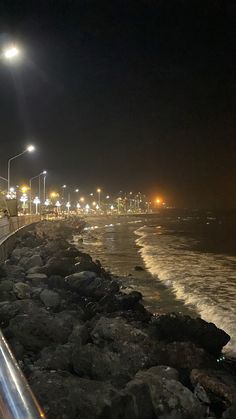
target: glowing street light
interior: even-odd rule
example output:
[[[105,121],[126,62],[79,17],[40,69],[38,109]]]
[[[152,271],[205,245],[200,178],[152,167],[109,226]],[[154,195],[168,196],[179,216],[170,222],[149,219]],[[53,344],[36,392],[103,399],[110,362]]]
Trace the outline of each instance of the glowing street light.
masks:
[[[11,60],[18,56],[20,54],[20,50],[15,46],[13,45],[11,46],[10,46],[4,49],[3,53],[3,57],[7,60]]]
[[[35,204],[36,208],[36,214],[38,214],[38,206],[40,203],[40,199],[36,196],[33,202]]]
[[[83,198],[82,196],[80,199],[80,202],[84,202],[85,200],[84,196]]]
[[[35,149],[36,148],[32,145],[29,145],[24,151],[13,157],[8,160],[8,193],[10,189],[10,169],[11,161],[19,157],[28,152],[30,153],[34,151]]]
[[[39,201],[41,197],[41,182],[40,184],[41,177],[42,175],[46,175],[47,172],[45,170],[41,172],[37,175],[33,177],[29,180],[30,190],[30,215],[31,213],[31,203],[32,197],[31,199],[32,195],[32,182],[33,180],[38,178],[39,180],[39,186],[38,190],[39,196]]]
[[[71,202],[70,204],[69,200],[66,204],[67,209],[68,211],[68,215],[70,212]]]

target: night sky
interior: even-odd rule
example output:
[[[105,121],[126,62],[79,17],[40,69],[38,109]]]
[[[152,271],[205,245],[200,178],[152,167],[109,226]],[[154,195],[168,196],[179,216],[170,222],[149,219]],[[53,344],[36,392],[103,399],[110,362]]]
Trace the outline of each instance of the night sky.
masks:
[[[52,1],[0,1],[0,43],[2,48],[8,39],[13,41],[23,49],[23,57],[13,65],[0,62],[0,127],[1,133],[0,176],[6,176],[7,159],[22,151],[28,143],[34,143],[38,150],[32,155],[26,155],[12,164],[12,181],[19,184],[45,169],[49,172],[48,182],[54,187],[64,184],[80,187],[85,192],[90,192],[99,186],[110,193],[122,190],[135,190],[150,194],[150,198],[158,194],[174,206],[203,207],[236,207],[236,162],[235,129],[233,121],[233,102],[235,82],[233,56],[233,19],[236,10],[234,1],[206,0],[202,1],[188,0],[144,0],[106,1],[102,0]]]

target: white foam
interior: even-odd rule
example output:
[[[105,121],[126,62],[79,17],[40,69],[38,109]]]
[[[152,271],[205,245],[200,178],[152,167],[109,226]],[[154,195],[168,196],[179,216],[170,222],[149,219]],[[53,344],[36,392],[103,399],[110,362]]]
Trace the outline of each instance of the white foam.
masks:
[[[172,289],[178,299],[183,301],[187,305],[195,308],[204,320],[215,323],[219,327],[225,330],[231,337],[231,342],[227,345],[227,349],[236,353],[236,280],[235,269],[236,257],[218,254],[204,253],[191,250],[194,240],[180,235],[175,235],[152,227],[144,226],[134,232],[138,237],[136,242],[140,247],[140,252],[148,270],[168,287]]]

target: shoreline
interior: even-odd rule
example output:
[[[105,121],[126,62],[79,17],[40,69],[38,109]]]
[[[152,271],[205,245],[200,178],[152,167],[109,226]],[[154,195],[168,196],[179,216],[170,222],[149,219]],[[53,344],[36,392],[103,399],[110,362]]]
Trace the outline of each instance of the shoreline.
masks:
[[[119,225],[120,217],[109,216],[108,218],[104,217],[102,219],[94,217],[87,217],[85,220],[88,225],[93,228],[87,232],[83,232],[82,236],[84,241],[83,244],[83,248],[95,258],[99,259],[106,266],[104,267],[117,275],[123,278],[123,285],[137,290],[143,293],[143,300],[146,308],[156,313],[168,313],[173,311],[197,317],[199,314],[195,308],[186,305],[183,300],[179,300],[172,291],[172,290],[162,283],[159,279],[154,277],[148,270],[140,253],[141,247],[136,243],[135,234],[135,229],[139,227],[139,223],[135,224],[131,221],[131,225],[135,226],[133,231],[130,231],[130,238],[135,249],[135,257],[127,265],[127,269],[122,268],[123,260],[116,268],[116,263],[111,263],[115,255],[110,253],[108,248],[104,245],[98,250],[96,243],[101,241],[101,237],[105,232],[106,228],[110,222],[115,226]],[[128,216],[123,215],[123,219],[129,220],[135,218],[139,219],[139,215],[134,217],[134,215]],[[136,266],[141,266],[143,270],[135,270]],[[99,228],[94,229],[94,225]]]
[[[107,272],[100,263],[93,260],[84,250],[71,245],[72,236],[82,233],[83,223],[70,221],[44,221],[21,237],[9,258],[0,268],[0,320],[4,335],[45,412],[48,419],[92,419],[145,418],[174,417],[199,419],[203,417],[228,417],[235,410],[236,396],[235,376],[236,364],[234,360],[224,359],[221,352],[230,337],[215,326],[200,319],[178,314],[154,315],[146,310],[142,303],[142,295],[139,291],[124,292],[118,278]]]

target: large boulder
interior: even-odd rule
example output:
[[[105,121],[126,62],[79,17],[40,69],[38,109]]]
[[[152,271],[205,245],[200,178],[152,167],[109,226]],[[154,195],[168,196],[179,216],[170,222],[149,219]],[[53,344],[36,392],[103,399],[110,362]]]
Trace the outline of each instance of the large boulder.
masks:
[[[72,259],[68,258],[62,258],[60,259],[53,257],[48,260],[46,265],[44,267],[44,271],[48,276],[55,275],[59,275],[64,277],[74,273],[75,271],[75,267]]]
[[[86,259],[82,259],[81,261],[76,263],[75,265],[77,273],[78,272],[89,271],[94,272],[99,275],[101,272],[101,267],[97,264],[91,260]]]
[[[132,396],[118,391],[109,383],[77,377],[65,372],[57,372],[35,371],[29,378],[29,382],[31,387],[42,406],[48,419],[106,419],[104,418],[117,419],[126,418],[138,419],[135,413],[135,409]]]
[[[216,327],[213,323],[209,323],[199,318],[195,319],[185,315],[172,313],[171,314],[156,316],[152,323],[154,334],[157,338],[168,342],[179,341],[190,341],[203,348],[207,351],[218,356],[222,349],[230,340],[230,336],[222,330]]]
[[[52,308],[56,308],[60,305],[61,299],[58,293],[54,291],[46,289],[45,289],[41,292],[40,297],[41,301],[43,302],[46,307]]]
[[[127,365],[123,364],[120,358],[119,354],[115,353],[111,351],[106,347],[104,348],[100,348],[92,344],[88,344],[83,346],[74,346],[72,353],[72,363],[74,371],[81,377],[88,377],[93,379],[102,380],[108,380],[112,377],[116,377],[123,373],[127,372]],[[128,375],[127,382],[130,378],[130,375]]]
[[[31,282],[33,286],[38,286],[44,284],[46,284],[48,279],[46,274],[42,273],[30,273],[26,275],[26,280],[27,280]]]
[[[61,321],[57,318],[50,316],[47,312],[42,309],[36,311],[29,314],[19,314],[14,317],[10,321],[8,328],[8,332],[18,340],[27,350],[31,350],[36,352],[47,346],[48,346],[54,343],[66,343],[70,334],[72,330],[72,326]]]
[[[203,370],[197,369],[193,369],[191,373],[191,383],[195,386],[199,385],[204,388],[210,400],[213,402],[218,399],[222,401],[227,406],[232,404],[236,404],[236,382],[234,377],[224,371],[220,370],[213,370],[209,369]]]
[[[110,293],[114,293],[119,290],[119,286],[116,281],[112,281],[102,278],[98,277],[95,272],[87,271],[77,272],[73,274],[66,277],[65,280],[68,284],[69,288],[73,289],[80,294],[85,296],[89,296],[100,299],[102,297]]]
[[[72,349],[71,345],[67,344],[63,345],[59,345],[55,347],[47,347],[43,349],[40,353],[39,358],[36,362],[35,365],[41,369],[48,370],[64,370],[68,371],[71,370],[71,355]]]
[[[19,265],[22,266],[27,272],[30,268],[42,266],[43,265],[43,261],[40,255],[39,254],[35,254],[29,257],[22,257],[19,261]]]
[[[153,367],[146,371],[140,371],[136,374],[134,379],[127,384],[125,391],[134,396],[139,413],[138,417],[142,418],[143,406],[144,405],[148,407],[150,412],[150,418],[171,419],[200,419],[205,417],[205,410],[191,391],[174,378],[176,373],[171,371],[168,377],[168,372]],[[140,397],[141,389],[143,392],[143,399],[138,397]],[[148,415],[143,417],[148,419]],[[147,403],[148,399],[151,403]]]
[[[11,256],[12,257],[19,261],[22,257],[31,257],[33,255],[33,251],[32,248],[28,247],[20,247],[18,246],[12,251]]]
[[[146,333],[130,324],[121,318],[111,318],[101,317],[96,323],[90,333],[92,339],[95,344],[102,347],[107,346],[112,351],[119,354],[122,363],[124,363],[127,371],[132,374],[143,368],[153,365],[153,356],[154,346]]]
[[[31,289],[28,284],[23,283],[21,282],[17,282],[14,286],[13,290],[17,298],[22,299],[30,298],[31,294]]]
[[[191,342],[177,342],[165,343],[161,342],[156,344],[153,354],[153,358],[157,364],[163,364],[168,365],[175,368],[182,369],[186,369],[190,370],[194,368],[200,368],[215,363],[215,360],[210,357],[205,351],[204,349],[198,347]]]
[[[5,264],[1,266],[4,273],[4,275],[2,276],[15,280],[23,279],[25,276],[25,271],[23,267],[16,265],[9,264]]]

